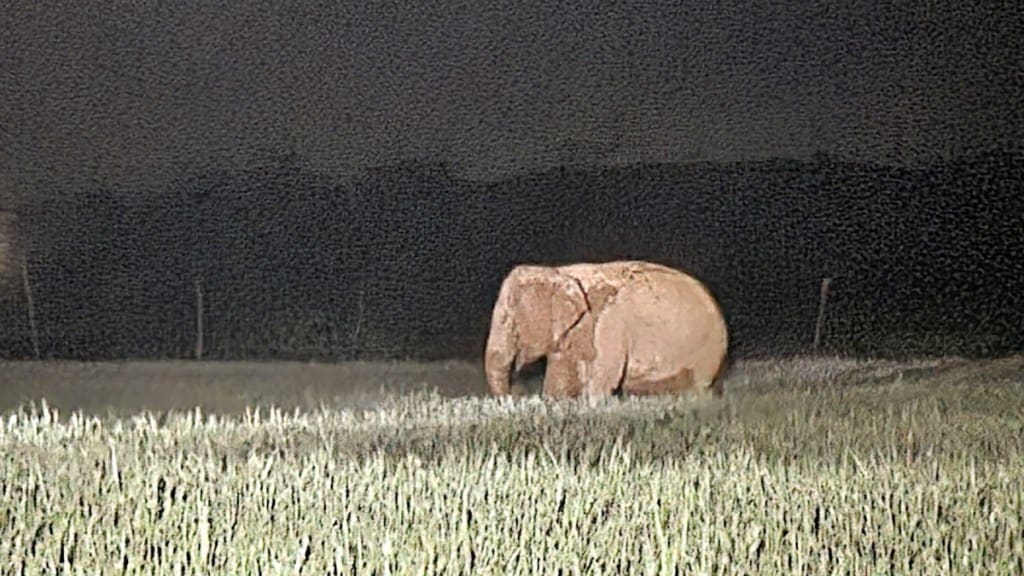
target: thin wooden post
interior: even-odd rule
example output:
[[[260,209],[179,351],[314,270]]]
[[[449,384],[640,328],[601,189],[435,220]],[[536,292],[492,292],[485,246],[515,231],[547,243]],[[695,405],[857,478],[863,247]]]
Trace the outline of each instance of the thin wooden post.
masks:
[[[831,278],[826,277],[822,279],[820,293],[818,314],[815,329],[813,345],[812,349],[813,353],[817,353],[820,342],[827,300]]]
[[[364,315],[364,290],[361,288],[359,292],[358,307],[358,311],[356,321],[351,334],[350,349],[350,353],[351,359],[355,359]]]
[[[40,352],[38,330],[35,317],[34,304],[27,265],[27,259],[22,259],[22,272],[23,282],[27,305],[27,311],[29,324],[35,359],[40,360]]]
[[[197,360],[201,360],[204,352],[203,348],[204,344],[203,339],[204,334],[203,325],[203,293],[200,279],[196,278],[194,282],[195,286],[196,300],[196,329],[195,352],[195,356]]]

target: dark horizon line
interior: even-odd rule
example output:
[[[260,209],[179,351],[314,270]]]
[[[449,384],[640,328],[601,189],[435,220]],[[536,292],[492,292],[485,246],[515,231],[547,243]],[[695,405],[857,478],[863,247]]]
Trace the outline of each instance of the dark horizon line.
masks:
[[[786,154],[752,158],[723,159],[695,158],[672,160],[635,160],[619,163],[597,160],[587,161],[583,160],[559,164],[553,163],[547,167],[529,166],[524,163],[522,169],[497,172],[483,176],[466,175],[455,169],[461,162],[456,160],[409,157],[355,167],[348,171],[342,170],[336,173],[356,178],[367,175],[385,173],[389,170],[400,172],[421,169],[440,169],[452,180],[493,183],[502,181],[564,173],[582,173],[600,170],[627,170],[639,167],[729,167],[741,165],[764,165],[776,163],[797,163],[809,165],[821,164],[823,159],[841,165],[890,169],[923,170],[992,158],[1024,161],[1024,143],[1016,143],[1012,146],[994,145],[972,150],[949,158],[915,161],[895,160],[891,162],[872,158],[865,158],[833,151],[821,150],[805,154],[795,155]],[[301,157],[296,154],[287,153],[276,156],[277,165],[289,165],[302,169]],[[220,168],[210,172],[224,174],[260,171],[264,167]],[[310,173],[329,175],[332,171],[309,170]]]
[[[838,152],[822,150],[802,155],[775,155],[762,158],[726,159],[635,160],[622,163],[595,161],[580,161],[543,167],[523,165],[522,169],[487,174],[470,170],[465,171],[456,169],[461,162],[443,159],[409,158],[366,165],[350,170],[319,170],[306,164],[298,154],[286,153],[276,155],[263,164],[255,166],[215,167],[208,170],[181,174],[157,186],[173,188],[189,182],[201,182],[205,179],[269,171],[266,175],[272,179],[275,170],[284,169],[327,180],[337,179],[337,184],[357,182],[365,178],[390,173],[404,173],[420,174],[437,170],[447,181],[488,185],[573,174],[591,174],[604,171],[626,171],[640,169],[689,169],[700,168],[725,169],[747,166],[753,167],[786,164],[817,166],[827,163],[844,168],[851,168],[921,172],[959,166],[974,162],[995,160],[1004,163],[1024,162],[1024,143],[1011,143],[1010,145],[996,144],[971,150],[950,158],[913,162],[900,161],[888,162],[873,158],[856,157]],[[37,202],[19,195],[20,201],[12,202],[13,206],[0,206],[0,213],[17,214],[27,208],[30,213]],[[113,192],[131,185],[126,182],[94,182],[86,191],[106,190]],[[58,198],[38,198],[44,203],[61,200]]]

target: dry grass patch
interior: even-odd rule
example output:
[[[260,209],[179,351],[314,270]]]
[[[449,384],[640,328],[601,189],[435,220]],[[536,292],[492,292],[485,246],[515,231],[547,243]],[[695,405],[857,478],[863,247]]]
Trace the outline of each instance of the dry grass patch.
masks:
[[[446,398],[430,392],[388,397],[378,406],[294,412],[255,410],[236,417],[191,411],[109,418],[59,414],[39,405],[4,415],[0,433],[0,555],[13,573],[224,574],[338,574],[703,573],[707,574],[1024,573],[1024,384],[1003,375],[968,384],[962,377],[880,376],[888,367],[875,365],[877,383],[865,385],[826,376],[835,368],[796,366],[787,373],[771,366],[746,366],[751,381],[721,399],[651,398],[607,402],[596,407],[537,399]],[[846,374],[872,369],[857,363]]]

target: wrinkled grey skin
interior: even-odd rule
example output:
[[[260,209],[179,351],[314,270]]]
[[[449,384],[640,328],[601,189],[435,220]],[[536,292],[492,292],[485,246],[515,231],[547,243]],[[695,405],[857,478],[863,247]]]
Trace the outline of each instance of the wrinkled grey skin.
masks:
[[[693,391],[721,393],[720,382],[728,346],[727,328],[719,306],[706,288],[697,280],[677,270],[643,261],[622,261],[598,264],[584,263],[557,267],[522,265],[512,270],[503,282],[494,309],[484,360],[487,382],[492,395],[509,395],[511,374],[545,357],[548,363],[542,391],[547,396],[599,398],[619,392],[642,395]]]

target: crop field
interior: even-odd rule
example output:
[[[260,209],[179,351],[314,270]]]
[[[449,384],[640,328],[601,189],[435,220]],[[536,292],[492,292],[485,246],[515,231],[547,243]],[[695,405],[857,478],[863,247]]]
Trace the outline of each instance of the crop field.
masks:
[[[0,574],[1024,574],[1024,357],[985,361],[939,360],[897,363],[827,359],[745,362],[733,367],[722,398],[665,397],[612,399],[592,405],[527,396],[499,400],[486,397],[479,369],[468,365],[295,366],[168,363],[110,365],[0,364],[0,453]]]

